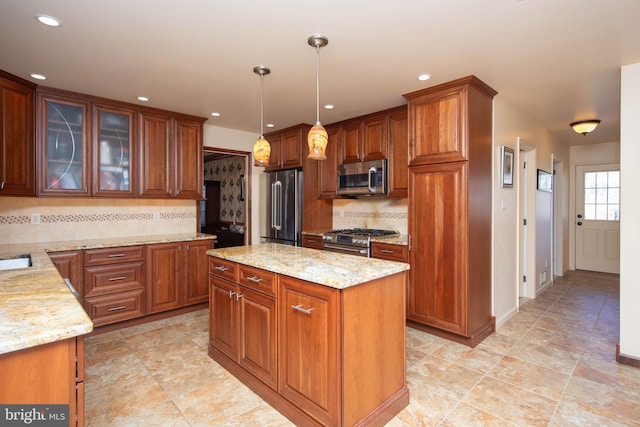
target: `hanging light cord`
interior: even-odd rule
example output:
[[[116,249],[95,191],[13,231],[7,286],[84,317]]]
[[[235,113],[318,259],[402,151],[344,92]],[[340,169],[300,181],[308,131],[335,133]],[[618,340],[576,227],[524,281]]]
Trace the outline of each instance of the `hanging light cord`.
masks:
[[[320,92],[319,75],[319,58],[320,46],[316,44],[316,97],[317,101],[316,110],[316,125],[320,125],[319,113],[320,107],[320,103],[319,96]]]
[[[260,138],[264,138],[264,132],[263,105],[263,75],[261,72],[260,77],[260,125],[261,133]]]

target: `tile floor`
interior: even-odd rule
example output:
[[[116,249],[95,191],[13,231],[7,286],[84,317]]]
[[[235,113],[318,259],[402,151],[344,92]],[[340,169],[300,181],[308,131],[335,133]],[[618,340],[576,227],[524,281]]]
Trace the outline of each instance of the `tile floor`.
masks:
[[[388,426],[640,426],[640,370],[615,363],[615,351],[619,327],[619,276],[575,271],[562,277],[537,298],[529,302],[499,330],[473,349],[408,328],[407,333],[408,382],[411,403]],[[90,337],[86,341],[85,424],[91,426],[287,426],[292,424],[207,356],[207,309],[172,318]]]

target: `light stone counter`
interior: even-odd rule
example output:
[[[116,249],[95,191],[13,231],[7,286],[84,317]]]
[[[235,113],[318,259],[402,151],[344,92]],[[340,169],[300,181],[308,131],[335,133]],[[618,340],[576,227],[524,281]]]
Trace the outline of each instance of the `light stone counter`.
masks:
[[[0,354],[14,351],[90,333],[93,329],[93,324],[79,302],[72,294],[48,256],[49,252],[123,246],[206,239],[212,239],[216,236],[196,233],[143,237],[136,237],[82,241],[72,241],[9,245],[0,245],[0,258],[8,258],[23,254],[32,254],[32,267],[21,269],[0,271]]]
[[[257,245],[233,247],[209,250],[207,254],[216,257],[311,282],[335,288],[342,289],[401,272],[409,269],[409,264],[342,254],[314,249],[270,243],[265,243]]]

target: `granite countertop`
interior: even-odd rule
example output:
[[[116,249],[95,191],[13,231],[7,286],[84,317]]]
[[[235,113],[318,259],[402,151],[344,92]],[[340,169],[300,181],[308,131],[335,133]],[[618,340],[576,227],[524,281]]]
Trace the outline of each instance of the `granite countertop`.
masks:
[[[233,247],[209,250],[207,254],[216,257],[322,285],[342,289],[408,270],[409,264],[342,254],[314,249],[270,243],[265,243],[257,245]]]
[[[0,245],[0,258],[8,258],[23,254],[31,254],[32,267],[20,269],[0,271],[0,354],[6,353],[57,341],[89,333],[93,330],[93,324],[79,302],[71,292],[49,258],[48,253],[61,251],[123,246],[206,239],[212,239],[216,236],[197,233],[104,239],[7,245]]]

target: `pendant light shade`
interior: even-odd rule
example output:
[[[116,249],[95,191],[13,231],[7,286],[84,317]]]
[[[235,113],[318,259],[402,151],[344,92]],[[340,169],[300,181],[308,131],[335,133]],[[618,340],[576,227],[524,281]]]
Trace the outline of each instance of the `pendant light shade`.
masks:
[[[263,133],[264,126],[263,103],[263,76],[270,74],[270,69],[263,66],[256,66],[252,71],[260,76],[260,136],[254,143],[253,149],[254,161],[254,166],[265,167],[263,166],[268,166],[271,148],[269,142],[264,137],[264,131]]]
[[[596,119],[592,119],[588,120],[584,120],[571,123],[570,125],[575,132],[582,134],[586,136],[586,134],[592,132],[599,125],[601,121]]]
[[[320,105],[319,72],[319,55],[320,49],[328,44],[328,37],[317,34],[309,37],[308,40],[308,44],[316,49],[316,119],[315,124],[310,130],[308,134],[309,159],[320,160],[326,160],[326,149],[328,141],[328,136],[326,130],[321,124],[319,115]]]

